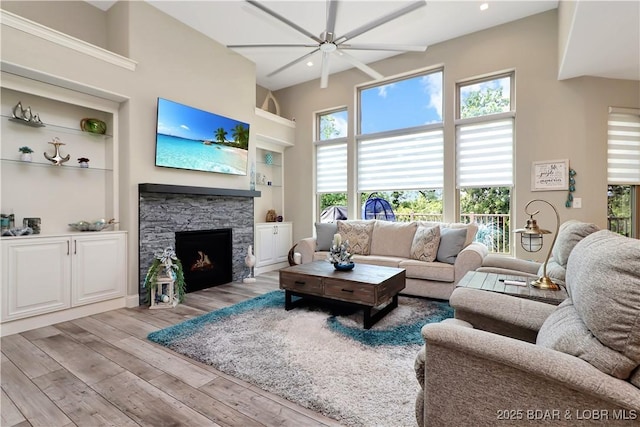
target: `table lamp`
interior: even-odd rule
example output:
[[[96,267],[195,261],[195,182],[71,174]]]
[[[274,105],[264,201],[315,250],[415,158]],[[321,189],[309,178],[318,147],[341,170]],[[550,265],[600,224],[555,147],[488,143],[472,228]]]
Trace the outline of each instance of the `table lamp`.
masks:
[[[553,241],[550,247],[543,266],[543,276],[532,282],[531,285],[540,289],[557,290],[561,288],[547,276],[547,265],[558,234],[560,221],[558,212],[554,206],[546,200],[539,199],[535,199],[528,202],[525,207],[525,213],[530,217],[527,221],[525,227],[513,232],[520,235],[521,246],[528,252],[537,252],[543,247],[543,235],[552,233],[551,231],[540,228],[534,218],[540,211],[538,210],[532,213],[528,211],[529,206],[535,202],[540,202],[545,203],[552,208],[556,216],[556,229]]]

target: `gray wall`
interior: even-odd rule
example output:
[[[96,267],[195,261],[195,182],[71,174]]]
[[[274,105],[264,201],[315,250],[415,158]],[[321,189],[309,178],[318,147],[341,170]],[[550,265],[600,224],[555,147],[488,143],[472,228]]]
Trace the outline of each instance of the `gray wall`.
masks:
[[[387,77],[430,67],[444,66],[444,84],[445,164],[455,165],[454,134],[455,82],[508,70],[516,70],[516,84],[515,187],[512,211],[515,227],[523,225],[527,218],[523,211],[525,203],[534,198],[544,198],[557,206],[562,221],[572,218],[593,222],[606,229],[606,126],[608,106],[640,107],[640,86],[638,82],[585,77],[561,81],[557,80],[558,38],[557,10],[554,10],[431,46],[425,53],[404,54],[369,65]],[[312,235],[315,218],[313,172],[313,147],[312,143],[314,112],[347,105],[351,119],[355,116],[355,86],[366,82],[370,79],[357,69],[330,76],[328,89],[320,89],[317,80],[275,92],[285,117],[296,116],[296,146],[287,151],[285,166],[285,208],[294,224],[294,240]],[[532,161],[566,159],[577,172],[575,197],[582,197],[583,209],[565,209],[566,191],[530,192],[530,171]],[[447,221],[456,221],[455,169],[451,166],[445,178],[445,217]],[[556,222],[553,213],[543,209],[538,221],[552,228]],[[350,141],[349,154],[354,162],[354,123],[352,119],[349,128]],[[517,255],[525,258],[532,256],[517,247]],[[351,178],[348,185],[355,190],[355,184]]]

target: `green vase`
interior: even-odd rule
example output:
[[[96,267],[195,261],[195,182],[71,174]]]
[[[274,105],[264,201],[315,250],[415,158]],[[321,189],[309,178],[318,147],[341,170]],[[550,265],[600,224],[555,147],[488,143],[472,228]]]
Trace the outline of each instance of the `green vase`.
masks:
[[[97,134],[106,134],[107,126],[105,122],[98,119],[90,118],[85,118],[81,120],[80,125],[81,129],[84,131]]]

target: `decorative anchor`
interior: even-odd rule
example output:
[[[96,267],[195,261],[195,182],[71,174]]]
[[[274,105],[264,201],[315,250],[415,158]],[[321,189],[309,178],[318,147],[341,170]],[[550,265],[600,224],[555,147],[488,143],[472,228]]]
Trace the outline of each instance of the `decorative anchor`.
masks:
[[[58,137],[54,137],[53,141],[48,143],[54,145],[55,149],[55,153],[53,157],[49,156],[45,151],[44,154],[45,158],[50,161],[56,166],[60,166],[64,163],[70,160],[70,154],[63,158],[60,154],[60,146],[65,144],[60,141]]]

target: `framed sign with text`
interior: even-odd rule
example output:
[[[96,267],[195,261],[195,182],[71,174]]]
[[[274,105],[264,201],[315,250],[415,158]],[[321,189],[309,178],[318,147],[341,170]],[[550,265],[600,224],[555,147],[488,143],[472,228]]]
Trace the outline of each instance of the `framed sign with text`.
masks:
[[[535,161],[532,165],[532,172],[531,191],[545,191],[568,190],[569,174],[569,162],[567,158],[562,160],[542,161]]]

